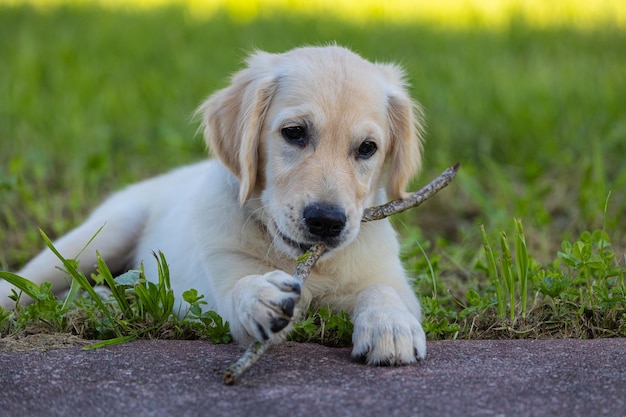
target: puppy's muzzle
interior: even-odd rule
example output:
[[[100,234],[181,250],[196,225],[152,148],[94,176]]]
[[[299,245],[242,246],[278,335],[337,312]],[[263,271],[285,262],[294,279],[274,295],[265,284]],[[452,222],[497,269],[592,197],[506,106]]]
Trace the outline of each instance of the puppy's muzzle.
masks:
[[[323,242],[332,242],[342,233],[346,226],[347,218],[345,211],[341,208],[334,205],[323,203],[307,205],[303,211],[304,221],[308,231],[311,236]]]

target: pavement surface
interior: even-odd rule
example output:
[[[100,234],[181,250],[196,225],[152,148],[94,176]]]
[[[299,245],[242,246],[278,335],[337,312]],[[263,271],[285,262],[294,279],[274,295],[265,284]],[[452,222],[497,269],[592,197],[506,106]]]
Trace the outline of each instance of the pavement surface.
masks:
[[[176,416],[386,416],[609,416],[613,417],[626,416],[626,339],[599,339],[593,340],[481,341],[448,341],[428,342],[428,358],[418,365],[401,367],[370,367],[349,362],[350,349],[336,349],[310,344],[287,343],[274,347],[233,387],[222,384],[223,371],[241,355],[242,349],[235,345],[218,345],[197,341],[140,341],[89,351],[76,347],[40,352],[16,352],[0,353],[0,416],[88,417],[93,416]]]

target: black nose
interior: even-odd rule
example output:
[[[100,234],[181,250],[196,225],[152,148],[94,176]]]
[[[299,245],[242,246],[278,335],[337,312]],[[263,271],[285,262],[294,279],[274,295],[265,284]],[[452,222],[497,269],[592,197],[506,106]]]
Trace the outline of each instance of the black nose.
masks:
[[[342,209],[336,206],[328,204],[314,204],[306,207],[303,212],[304,220],[310,233],[321,238],[333,238],[338,236],[344,229],[346,222],[346,214]]]

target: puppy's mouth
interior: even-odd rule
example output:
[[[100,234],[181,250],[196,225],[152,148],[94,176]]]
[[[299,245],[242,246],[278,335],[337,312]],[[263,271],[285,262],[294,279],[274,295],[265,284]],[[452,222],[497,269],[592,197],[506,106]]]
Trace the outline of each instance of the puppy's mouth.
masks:
[[[328,251],[339,246],[340,242],[339,239],[326,239],[321,241],[309,242],[299,242],[291,238],[282,232],[275,222],[273,224],[273,228],[274,234],[278,237],[287,245],[297,251],[298,255],[302,254],[309,250],[314,244],[320,243],[324,245]]]
[[[276,231],[279,236],[282,240],[284,242],[291,247],[298,250],[302,253],[304,253],[310,249],[313,245],[314,244],[305,243],[301,243],[294,240],[290,238],[285,235],[276,227]]]

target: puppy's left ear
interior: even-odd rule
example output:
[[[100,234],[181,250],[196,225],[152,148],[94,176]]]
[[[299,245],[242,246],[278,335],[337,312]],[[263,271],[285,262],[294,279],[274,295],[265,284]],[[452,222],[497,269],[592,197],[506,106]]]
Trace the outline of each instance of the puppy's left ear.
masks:
[[[388,197],[392,199],[404,198],[408,196],[407,189],[410,181],[419,171],[421,167],[422,151],[423,113],[418,103],[412,101],[407,91],[403,70],[396,66],[387,64],[383,66],[388,79],[391,83],[391,88],[388,94],[388,115],[391,143],[387,154],[388,162],[388,184],[387,189]]]
[[[256,52],[247,59],[248,66],[234,75],[229,86],[213,94],[195,112],[201,116],[206,144],[233,174],[238,178],[240,183],[239,196],[240,203],[244,204],[250,197],[262,173],[258,171],[260,136],[265,116],[278,85],[278,78],[271,70],[272,53]]]

